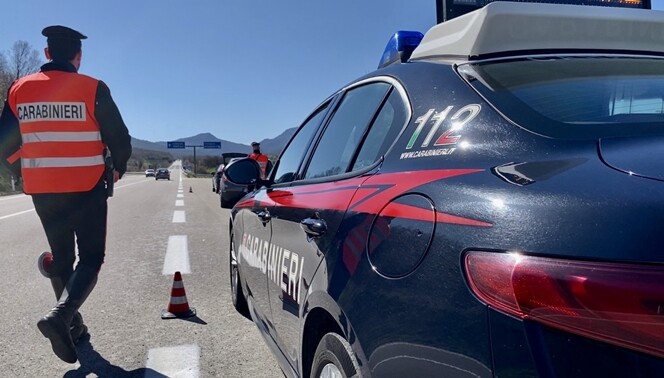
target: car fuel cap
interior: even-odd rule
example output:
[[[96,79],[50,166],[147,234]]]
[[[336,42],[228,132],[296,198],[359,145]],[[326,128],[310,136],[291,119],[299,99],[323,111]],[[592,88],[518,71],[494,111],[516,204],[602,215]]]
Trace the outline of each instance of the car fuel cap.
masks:
[[[382,209],[374,220],[369,233],[368,246],[369,261],[376,272],[388,278],[402,278],[413,272],[420,264],[430,247],[436,224],[436,215],[434,207],[429,198],[419,194],[408,194],[396,198],[391,201]],[[412,218],[413,212],[417,212],[417,220]]]

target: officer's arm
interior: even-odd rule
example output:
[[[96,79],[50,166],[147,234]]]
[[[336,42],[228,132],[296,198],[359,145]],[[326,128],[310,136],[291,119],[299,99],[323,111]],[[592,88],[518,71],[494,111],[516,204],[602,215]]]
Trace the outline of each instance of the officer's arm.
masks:
[[[3,110],[0,116],[0,164],[7,169],[16,177],[21,177],[21,172],[20,159],[15,159],[13,163],[10,163],[7,159],[14,154],[20,149],[22,142],[18,120],[12,111],[7,101],[5,101]]]
[[[96,95],[95,117],[98,121],[103,142],[107,145],[111,153],[115,170],[119,172],[120,178],[126,171],[127,164],[132,152],[131,139],[128,130],[116,105],[111,96],[110,90],[106,84],[99,80]]]

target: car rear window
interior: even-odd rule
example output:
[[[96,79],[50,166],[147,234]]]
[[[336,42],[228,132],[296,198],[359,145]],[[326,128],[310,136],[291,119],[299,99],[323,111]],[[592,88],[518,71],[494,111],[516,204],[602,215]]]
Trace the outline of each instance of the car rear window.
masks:
[[[580,56],[548,57],[517,59],[465,64],[458,67],[459,73],[490,103],[500,112],[521,127],[547,136],[565,138],[592,138],[659,133],[664,133],[664,59],[655,57],[636,57]]]

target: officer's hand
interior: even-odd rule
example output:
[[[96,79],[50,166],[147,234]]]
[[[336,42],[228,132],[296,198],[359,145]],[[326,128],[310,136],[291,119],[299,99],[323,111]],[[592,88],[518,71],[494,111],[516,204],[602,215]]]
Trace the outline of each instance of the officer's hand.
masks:
[[[118,171],[114,170],[113,171],[113,181],[114,183],[118,181],[120,179],[120,175]]]

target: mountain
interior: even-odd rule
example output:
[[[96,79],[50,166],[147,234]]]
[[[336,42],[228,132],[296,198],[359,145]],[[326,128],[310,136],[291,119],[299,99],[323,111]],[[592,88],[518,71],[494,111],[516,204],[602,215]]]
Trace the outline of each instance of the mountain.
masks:
[[[182,138],[174,140],[184,142],[186,146],[196,146],[196,154],[203,156],[218,155],[223,152],[246,152],[248,155],[252,150],[250,145],[232,142],[218,138],[210,133],[202,133],[194,136]],[[181,149],[169,149],[166,141],[153,142],[132,137],[132,146],[137,149],[148,150],[170,153],[174,157],[179,158],[186,155],[193,155],[194,151],[193,147]],[[257,141],[261,144],[261,151],[266,154],[275,155],[279,154],[296,130],[296,128],[291,128],[274,138],[269,138]],[[204,142],[221,142],[221,149],[207,149],[197,146],[203,146]]]
[[[288,129],[276,137],[271,139],[264,139],[258,142],[261,144],[261,151],[266,154],[275,155],[279,155],[283,149],[297,129],[296,126],[292,128]]]

